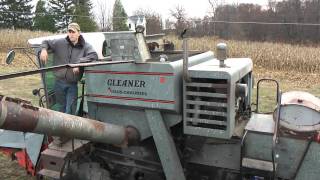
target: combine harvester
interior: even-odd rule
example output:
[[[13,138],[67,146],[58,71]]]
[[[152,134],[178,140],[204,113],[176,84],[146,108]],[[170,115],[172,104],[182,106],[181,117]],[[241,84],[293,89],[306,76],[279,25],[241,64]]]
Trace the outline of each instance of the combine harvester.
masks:
[[[186,180],[204,180],[273,179],[302,179],[315,180],[320,178],[320,147],[319,143],[320,100],[314,96],[304,92],[291,92],[281,93],[277,81],[269,79],[262,79],[257,84],[257,99],[255,111],[251,107],[253,81],[252,73],[253,65],[252,60],[247,58],[227,58],[227,48],[225,44],[218,44],[216,57],[211,51],[206,52],[188,51],[187,38],[183,38],[184,51],[149,51],[143,33],[143,28],[138,27],[136,32],[83,33],[84,37],[95,48],[99,55],[99,60],[82,64],[71,64],[56,66],[44,67],[31,71],[2,75],[0,79],[5,79],[37,73],[41,73],[43,87],[33,92],[40,96],[39,107],[32,106],[29,102],[0,95],[0,128],[4,129],[1,136],[0,146],[25,149],[32,169],[38,178],[98,180]],[[82,81],[83,86],[78,109],[77,116],[69,115],[55,111],[55,95],[52,89],[52,69],[82,67],[84,71],[85,81]],[[259,112],[259,86],[263,81],[275,82],[277,89],[277,105],[273,113],[265,114]],[[50,136],[65,136],[73,139],[61,146],[50,144]],[[28,40],[37,55],[40,50],[39,46],[43,39],[58,38],[58,35]],[[13,60],[14,50],[7,55],[8,64]]]

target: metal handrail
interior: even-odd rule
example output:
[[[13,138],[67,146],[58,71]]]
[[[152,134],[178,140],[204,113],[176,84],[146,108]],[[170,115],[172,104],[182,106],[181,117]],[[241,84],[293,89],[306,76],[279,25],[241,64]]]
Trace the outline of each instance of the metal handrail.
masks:
[[[271,81],[276,83],[277,91],[277,104],[279,101],[279,95],[280,89],[278,81],[277,81],[273,79],[267,78],[262,78],[264,79],[260,79],[257,83],[257,87],[256,102],[256,111],[254,112],[259,113],[259,95],[260,83],[266,81]]]
[[[273,179],[276,179],[276,170],[275,163],[276,153],[275,151],[276,145],[278,142],[279,123],[280,121],[281,105],[281,101],[282,93],[278,91],[277,92],[277,114],[274,128],[274,132],[272,140],[273,140],[272,145],[272,156],[273,172]]]

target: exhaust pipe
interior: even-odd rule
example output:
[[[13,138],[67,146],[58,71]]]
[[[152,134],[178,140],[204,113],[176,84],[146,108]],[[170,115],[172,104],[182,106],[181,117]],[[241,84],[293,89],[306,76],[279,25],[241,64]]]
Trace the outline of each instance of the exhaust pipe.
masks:
[[[67,114],[43,108],[39,107],[35,107],[26,101],[20,99],[5,97],[0,95],[0,127],[1,129],[34,133],[45,134],[53,136],[62,136],[110,144],[116,145],[124,147],[137,143],[140,139],[139,131],[133,127],[126,127],[105,123],[90,119]]]

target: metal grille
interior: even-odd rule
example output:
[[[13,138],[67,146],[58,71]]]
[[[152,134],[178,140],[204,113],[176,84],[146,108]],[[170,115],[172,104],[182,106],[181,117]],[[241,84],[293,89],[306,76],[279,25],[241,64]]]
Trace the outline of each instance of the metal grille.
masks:
[[[228,127],[228,80],[224,79],[193,78],[192,77],[191,82],[185,84],[185,127],[190,130],[191,134],[195,134],[208,136],[213,137],[220,137],[223,133],[227,133]],[[206,134],[201,133],[201,129],[206,130],[202,132]],[[217,132],[218,136],[215,136]]]

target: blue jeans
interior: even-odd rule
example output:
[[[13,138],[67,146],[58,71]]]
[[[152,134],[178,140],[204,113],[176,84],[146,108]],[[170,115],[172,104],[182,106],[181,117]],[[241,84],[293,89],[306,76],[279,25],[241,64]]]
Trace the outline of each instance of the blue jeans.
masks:
[[[55,83],[54,88],[56,100],[57,105],[58,103],[59,111],[62,112],[69,114],[75,114],[76,109],[77,105],[78,88],[77,83],[67,83],[63,81],[59,80],[56,80]]]

